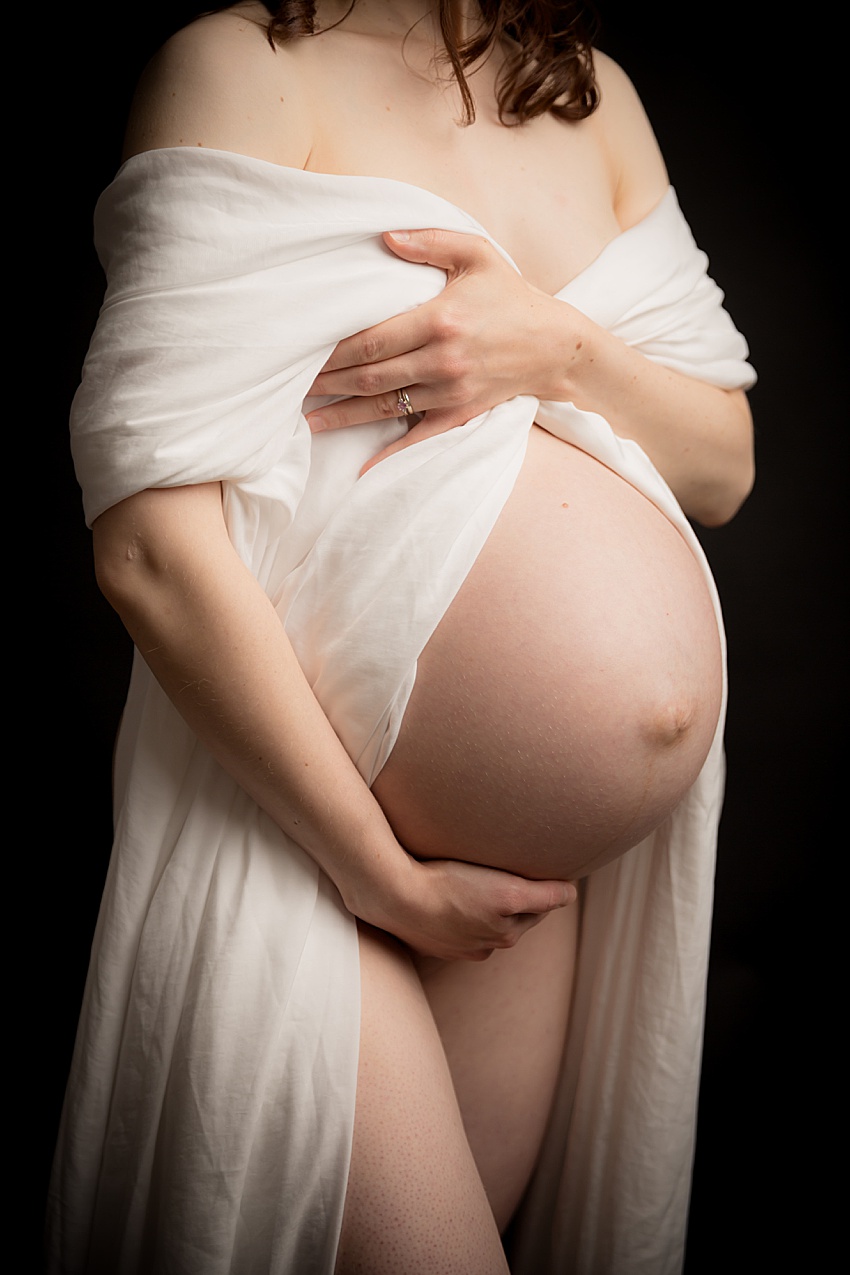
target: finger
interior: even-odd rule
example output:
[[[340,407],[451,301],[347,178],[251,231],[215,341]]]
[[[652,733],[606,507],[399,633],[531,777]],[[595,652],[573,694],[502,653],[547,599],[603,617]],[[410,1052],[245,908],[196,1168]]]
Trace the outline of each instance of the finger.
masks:
[[[426,322],[418,308],[407,313],[395,316],[340,341],[323,367],[314,384],[319,383],[328,372],[382,362],[421,347],[428,340]],[[316,390],[315,392],[336,392],[332,390]]]
[[[509,950],[516,946],[525,934],[545,919],[546,914],[519,914],[510,918],[511,924],[503,933],[498,944],[499,950]]]
[[[310,393],[315,394],[370,398],[380,394],[386,394],[403,386],[409,387],[422,379],[422,359],[417,357],[418,351],[411,350],[398,357],[362,366],[352,366],[320,373],[312,385]]]
[[[518,944],[524,935],[541,923],[554,910],[565,905],[560,903],[556,907],[539,912],[517,913],[505,918],[507,923],[497,943],[497,947],[502,950],[512,948]]]
[[[405,260],[438,266],[452,275],[483,265],[494,251],[486,239],[477,234],[449,231],[436,228],[419,230],[401,230],[384,233],[383,238],[388,247]]]
[[[426,408],[426,414],[423,420],[411,427],[407,434],[390,444],[364,465],[360,471],[361,478],[370,469],[389,456],[425,439],[439,435],[467,422],[472,416],[459,415],[456,411],[440,410],[428,411]],[[414,392],[410,391],[411,401],[416,402]]]
[[[514,917],[521,935],[540,924],[551,913],[545,912],[543,913],[522,913],[518,914]]]
[[[342,399],[307,414],[306,419],[313,433],[344,428],[350,426],[406,416],[415,422],[419,413],[427,411],[433,395],[426,386],[412,385],[405,390],[414,412],[404,412],[399,389],[367,398],[357,397]]]
[[[420,955],[437,959],[448,962],[462,961],[481,962],[488,960],[495,950],[494,946],[479,947],[474,949],[437,943],[423,938],[409,938],[405,940],[410,948]]]

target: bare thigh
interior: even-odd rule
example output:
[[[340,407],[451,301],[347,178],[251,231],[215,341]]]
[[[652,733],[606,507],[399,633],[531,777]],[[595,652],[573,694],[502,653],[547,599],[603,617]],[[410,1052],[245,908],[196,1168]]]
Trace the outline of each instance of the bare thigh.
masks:
[[[497,1227],[465,1133],[446,1058],[433,1017],[412,961],[400,944],[370,927],[360,926],[362,1004],[360,1054],[351,1163],[336,1271],[340,1275],[507,1275],[507,1267]]]
[[[500,1232],[507,1226],[531,1177],[547,1125],[556,1088],[567,1029],[574,971],[579,911],[578,905],[552,914],[526,934],[514,949],[495,951],[485,963],[445,962],[430,958],[414,958],[449,1064],[467,1136]]]
[[[361,1037],[353,1147],[337,1273],[501,1275],[508,1271],[498,1233],[509,1220],[530,1176],[544,1132],[557,1077],[566,1027],[575,947],[576,909],[565,909],[534,928],[515,949],[496,953],[482,964],[417,959],[415,963],[393,939],[362,925],[360,932],[362,999]]]

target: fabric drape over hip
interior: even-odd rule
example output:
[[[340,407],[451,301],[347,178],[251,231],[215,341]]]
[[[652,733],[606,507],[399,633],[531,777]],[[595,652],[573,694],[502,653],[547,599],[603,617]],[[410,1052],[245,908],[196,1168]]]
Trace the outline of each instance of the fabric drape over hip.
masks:
[[[126,163],[99,202],[95,230],[109,285],[72,414],[72,446],[88,519],[144,488],[222,481],[228,530],[236,550],[273,601],[319,702],[368,783],[392,750],[422,649],[457,591],[512,490],[533,421],[596,457],[644,493],[679,528],[713,585],[698,543],[670,491],[637,445],[617,438],[601,416],[519,396],[461,427],[397,453],[358,479],[363,462],[404,429],[396,420],[311,437],[302,412],[312,380],[340,339],[436,295],[446,282],[442,271],[401,261],[379,239],[385,229],[430,227],[487,235],[464,211],[422,189],[388,179],[317,175],[222,152],[182,148],[144,153]],[[136,656],[116,768],[116,843],[101,907],[50,1196],[52,1269],[64,1272],[332,1275],[348,1169],[358,1053],[359,981],[356,928],[332,884],[211,759]],[[660,1275],[680,1269],[692,1159],[716,829],[722,790],[722,720],[703,772],[675,813],[645,843],[586,881],[572,1023],[554,1118],[518,1225],[512,1268],[521,1275]],[[728,388],[752,384],[745,343],[730,321],[670,190],[650,216],[617,238],[558,295],[661,364]]]

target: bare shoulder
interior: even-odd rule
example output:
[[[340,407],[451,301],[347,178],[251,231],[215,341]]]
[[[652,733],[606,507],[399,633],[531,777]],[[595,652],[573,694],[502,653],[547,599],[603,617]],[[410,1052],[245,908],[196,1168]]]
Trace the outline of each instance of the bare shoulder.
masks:
[[[629,77],[615,61],[600,51],[595,51],[594,62],[600,94],[600,105],[594,119],[611,165],[614,182],[614,206],[619,224],[625,229],[639,221],[659,203],[669,184],[667,170],[656,139],[638,94]]]
[[[310,150],[309,117],[299,87],[299,60],[290,49],[269,44],[263,18],[269,14],[261,4],[246,3],[200,18],[171,37],[152,59],[138,84],[126,134],[123,158],[148,150],[182,145],[233,151],[293,167],[303,167]]]

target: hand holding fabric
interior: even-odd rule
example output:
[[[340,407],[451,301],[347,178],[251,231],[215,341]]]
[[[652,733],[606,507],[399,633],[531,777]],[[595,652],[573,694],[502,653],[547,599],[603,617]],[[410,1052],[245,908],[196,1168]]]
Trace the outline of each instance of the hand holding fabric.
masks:
[[[311,393],[349,396],[309,414],[307,419],[313,432],[410,414],[413,425],[407,434],[373,458],[363,472],[393,452],[471,420],[493,406],[522,394],[545,395],[551,388],[547,368],[552,362],[553,317],[563,320],[569,309],[576,333],[573,349],[580,349],[583,315],[528,284],[484,237],[437,229],[384,233],[383,240],[391,250],[408,261],[431,264],[447,271],[447,287],[433,300],[341,341],[312,386]],[[561,334],[560,348],[568,352],[571,343]],[[400,395],[403,389],[410,401],[408,412]]]
[[[466,423],[496,405],[525,394],[547,402],[570,403],[603,416],[618,436],[636,441],[650,457],[690,517],[712,527],[731,518],[753,485],[752,420],[738,378],[746,347],[719,306],[723,295],[705,275],[705,257],[696,251],[687,229],[676,223],[686,261],[669,304],[677,326],[654,325],[650,341],[635,341],[625,320],[619,335],[585,315],[594,311],[593,297],[578,289],[583,299],[576,306],[532,287],[485,237],[438,229],[384,233],[384,243],[398,256],[445,270],[448,284],[436,298],[341,341],[314,383],[311,393],[346,396],[307,415],[314,432],[405,415],[413,427],[364,465],[361,474],[392,453]],[[691,336],[709,311],[717,333],[729,342],[714,370],[689,358]],[[637,230],[649,231],[653,223],[648,217]],[[664,339],[668,330],[677,334],[672,345]],[[627,239],[622,235],[613,244],[618,251]],[[629,324],[644,312],[634,311]]]

